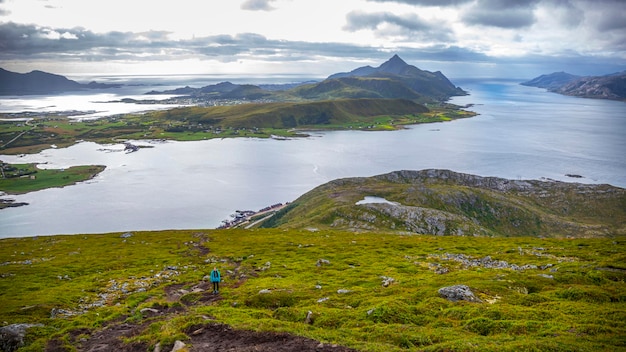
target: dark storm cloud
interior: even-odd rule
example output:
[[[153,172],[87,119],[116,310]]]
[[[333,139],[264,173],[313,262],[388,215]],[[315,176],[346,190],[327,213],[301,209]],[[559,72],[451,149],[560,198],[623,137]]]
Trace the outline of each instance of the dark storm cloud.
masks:
[[[368,13],[360,11],[353,11],[346,15],[346,24],[343,29],[350,31],[367,30],[371,30],[380,36],[401,36],[407,38],[419,40],[438,41],[446,42],[451,40],[451,31],[440,24],[442,23],[432,24],[413,14],[398,15],[388,12],[380,12]]]
[[[342,43],[291,41],[269,39],[259,34],[250,33],[201,37],[185,40],[170,40],[168,32],[154,31],[140,33],[122,32],[96,33],[80,28],[44,28],[33,25],[26,25],[11,23],[0,24],[0,60],[14,60],[26,57],[35,60],[77,60],[84,61],[125,60],[142,61],[175,60],[193,57],[206,57],[225,62],[236,60],[243,57],[253,57],[266,61],[310,61],[312,57],[364,58],[380,60],[388,59],[392,54],[388,51],[373,47]],[[410,57],[423,60],[458,61],[490,61],[489,57],[463,48],[438,45],[423,49],[405,48],[400,47],[396,50]],[[422,30],[430,28],[413,23],[409,26],[414,30]]]
[[[241,5],[241,9],[245,10],[258,11],[270,11],[276,9],[269,4],[274,0],[247,0]]]
[[[178,58],[196,56],[206,56],[228,61],[235,55],[254,55],[284,57],[288,61],[290,56],[306,55],[310,57],[318,55],[338,56],[359,55],[367,56],[373,49],[350,44],[324,43],[314,43],[299,41],[270,40],[263,36],[251,33],[232,35],[220,35],[201,37],[185,40],[172,40],[168,38],[168,32],[154,31],[140,33],[122,32],[95,33],[81,28],[44,28],[33,25],[26,25],[11,23],[0,23],[0,60],[20,59],[24,57],[46,59],[73,58],[92,61],[101,60],[117,60],[123,57],[138,60],[160,60],[165,59],[174,60]]]
[[[535,23],[536,19],[534,13],[535,8],[540,0],[479,0],[462,15],[463,22],[470,25],[478,25],[512,29],[528,27]]]

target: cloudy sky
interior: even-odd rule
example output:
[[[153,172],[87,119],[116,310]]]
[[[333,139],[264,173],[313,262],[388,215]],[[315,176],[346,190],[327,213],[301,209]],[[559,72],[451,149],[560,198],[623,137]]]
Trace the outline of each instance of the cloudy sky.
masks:
[[[186,0],[166,1],[144,0],[0,0],[0,67],[17,72],[28,72],[36,69],[67,75],[104,74],[296,74],[320,77],[368,64],[376,66],[397,53],[409,63],[428,70],[440,70],[450,77],[477,76],[531,78],[540,74],[563,70],[575,74],[606,74],[626,69],[626,0]]]

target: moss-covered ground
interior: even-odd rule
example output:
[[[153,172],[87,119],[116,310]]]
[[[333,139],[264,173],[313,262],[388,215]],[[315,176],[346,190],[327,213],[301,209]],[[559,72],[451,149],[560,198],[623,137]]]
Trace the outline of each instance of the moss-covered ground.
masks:
[[[39,323],[44,325],[29,330],[23,351],[42,351],[51,338],[75,350],[77,339],[85,339],[114,320],[133,325],[145,321],[140,309],[169,307],[172,313],[148,321],[138,334],[125,342],[140,341],[152,346],[171,343],[175,340],[191,341],[185,331],[209,317],[237,328],[261,331],[283,331],[365,351],[395,351],[414,350],[437,351],[610,351],[626,349],[626,240],[622,237],[601,239],[565,239],[457,237],[269,229],[143,232],[2,239],[0,246],[0,324]],[[214,266],[221,270],[223,281],[219,300],[201,301],[201,294],[190,289],[200,283]],[[483,303],[450,302],[438,294],[438,288],[457,284],[468,285]],[[179,299],[172,300],[168,293],[170,287],[187,288]],[[506,264],[492,269],[494,261]],[[304,322],[310,310],[312,321]]]

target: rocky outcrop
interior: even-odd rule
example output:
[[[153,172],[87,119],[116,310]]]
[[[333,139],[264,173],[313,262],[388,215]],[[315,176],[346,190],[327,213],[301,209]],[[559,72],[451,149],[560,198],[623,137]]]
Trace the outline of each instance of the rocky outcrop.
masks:
[[[462,300],[470,302],[482,303],[482,300],[475,296],[469,287],[465,285],[455,285],[453,286],[443,287],[438,290],[439,295],[448,300],[454,302],[460,301]]]
[[[540,180],[514,180],[495,177],[486,177],[437,169],[418,170],[402,170],[366,178],[347,178],[332,181],[309,192],[293,202],[289,208],[276,214],[270,225],[283,227],[328,228],[356,231],[368,231],[381,230],[407,233],[468,236],[498,236],[599,237],[626,234],[626,190],[608,185],[571,183],[546,179]],[[362,203],[366,196],[385,200],[377,203]]]
[[[12,324],[4,327],[0,327],[0,351],[9,352],[15,351],[24,345],[24,340],[26,333],[28,329],[33,327],[44,326],[41,324]]]

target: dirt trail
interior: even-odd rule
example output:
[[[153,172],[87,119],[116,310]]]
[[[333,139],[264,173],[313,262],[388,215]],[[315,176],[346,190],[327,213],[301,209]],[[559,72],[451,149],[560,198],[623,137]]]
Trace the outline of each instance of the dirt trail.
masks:
[[[168,302],[178,301],[184,304],[173,307],[157,305],[141,311],[143,319],[136,323],[125,322],[125,317],[111,323],[99,331],[90,331],[86,329],[79,329],[71,332],[67,338],[70,343],[80,352],[107,352],[111,351],[128,352],[151,352],[155,350],[145,343],[123,344],[122,339],[140,335],[151,323],[168,319],[176,315],[185,314],[186,306],[197,305],[209,305],[222,299],[220,295],[215,295],[210,292],[208,283],[201,282],[191,288],[199,295],[198,299],[191,302],[180,301],[184,295],[182,289],[185,285],[171,285],[164,288]],[[320,343],[314,340],[285,333],[261,332],[234,329],[229,326],[214,321],[209,316],[206,323],[192,326],[185,332],[190,339],[184,341],[188,351],[195,352],[231,351],[244,352],[262,351],[273,352],[309,351],[324,352],[350,352],[355,350],[340,346]],[[56,339],[50,341],[46,347],[45,352],[65,352],[69,351],[60,340]],[[170,352],[173,346],[161,346],[161,352]]]

